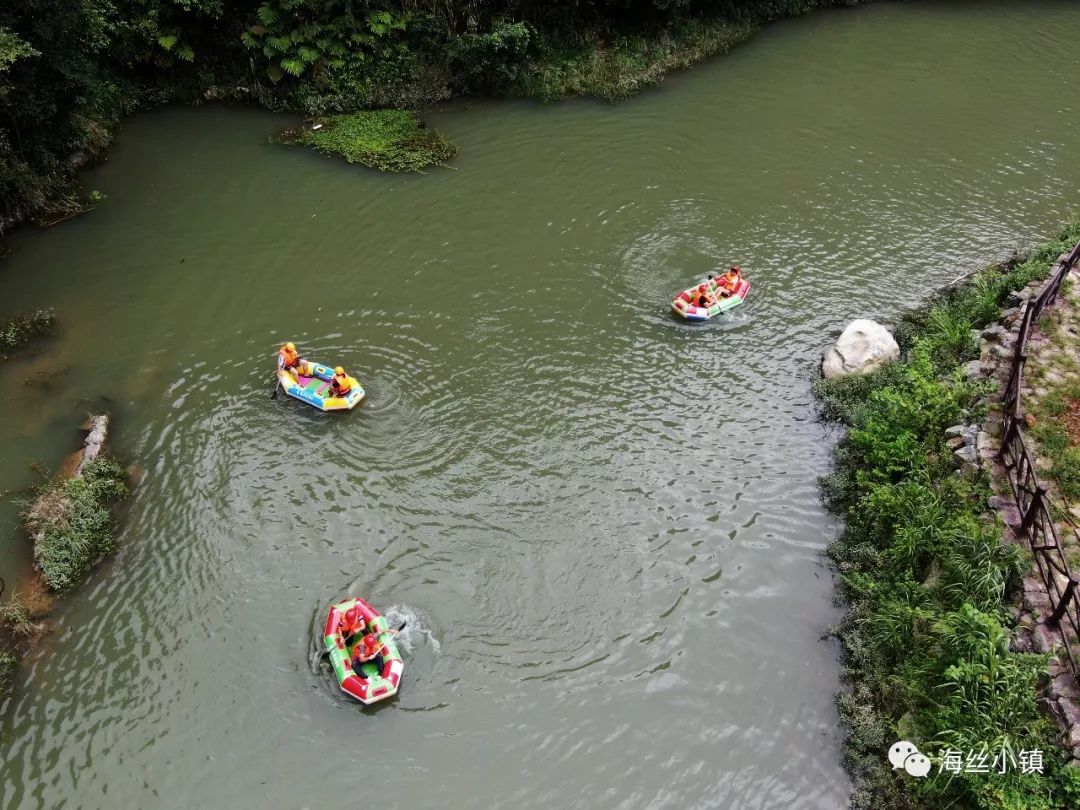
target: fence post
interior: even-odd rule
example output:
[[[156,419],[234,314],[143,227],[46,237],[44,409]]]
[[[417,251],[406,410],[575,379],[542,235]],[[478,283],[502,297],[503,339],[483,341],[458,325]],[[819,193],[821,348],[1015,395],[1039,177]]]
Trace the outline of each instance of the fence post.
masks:
[[[1029,506],[1023,517],[1020,527],[1020,533],[1028,533],[1037,516],[1039,508],[1042,506],[1046,490],[1037,483]]]
[[[1080,585],[1080,576],[1074,573],[1070,575],[1064,594],[1047,621],[1048,624],[1057,626],[1067,609],[1069,601],[1075,596],[1078,585]]]
[[[1005,418],[1007,427],[997,455],[997,461],[1004,462],[1006,453],[1015,437],[1018,430],[1018,420],[1008,413],[1006,413]]]

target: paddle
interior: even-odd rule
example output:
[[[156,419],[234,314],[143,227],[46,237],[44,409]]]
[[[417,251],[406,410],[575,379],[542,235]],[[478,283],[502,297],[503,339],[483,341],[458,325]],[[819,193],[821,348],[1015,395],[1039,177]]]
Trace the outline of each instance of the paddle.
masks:
[[[275,386],[270,396],[270,400],[276,400],[278,391],[280,387],[280,380],[276,379],[275,382]]]

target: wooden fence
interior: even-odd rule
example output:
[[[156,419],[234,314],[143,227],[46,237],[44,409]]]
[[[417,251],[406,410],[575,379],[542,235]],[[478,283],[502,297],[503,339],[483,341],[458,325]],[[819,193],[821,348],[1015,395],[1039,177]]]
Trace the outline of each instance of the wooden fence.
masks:
[[[1010,486],[1020,513],[1020,523],[1016,533],[1027,543],[1033,555],[1035,565],[1049,600],[1050,614],[1044,621],[1049,626],[1060,630],[1065,653],[1074,675],[1080,678],[1078,663],[1080,636],[1080,576],[1072,571],[1059,540],[1058,530],[1046,489],[1038,482],[1033,459],[1024,437],[1022,403],[1023,371],[1028,358],[1027,345],[1033,325],[1047,306],[1054,302],[1066,277],[1080,260],[1080,242],[1070,252],[1060,257],[1051,276],[1035,296],[1027,301],[1016,342],[1012,366],[1003,394],[1003,436],[999,457],[1007,472]],[[1080,539],[1080,530],[1067,518],[1060,521]]]

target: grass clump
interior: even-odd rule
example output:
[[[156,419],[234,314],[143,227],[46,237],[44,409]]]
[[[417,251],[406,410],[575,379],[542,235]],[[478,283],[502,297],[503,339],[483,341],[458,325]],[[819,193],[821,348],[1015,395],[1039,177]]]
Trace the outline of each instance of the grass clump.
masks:
[[[85,465],[81,475],[57,482],[47,487],[25,513],[26,527],[35,541],[35,560],[47,587],[57,593],[69,590],[80,582],[97,559],[115,548],[114,527],[109,507],[127,495],[126,477],[122,468],[112,459],[99,459]]]
[[[6,356],[6,352],[17,350],[25,345],[35,337],[53,333],[55,326],[55,315],[52,309],[39,309],[29,314],[18,314],[12,317],[0,326],[0,356]]]
[[[863,810],[957,807],[1002,810],[1060,810],[1080,806],[1080,770],[1067,767],[1068,753],[1057,744],[1057,731],[1037,706],[1037,686],[1047,667],[1048,657],[1010,651],[1010,616],[1003,601],[1028,564],[1018,547],[1001,545],[999,526],[983,514],[989,487],[983,476],[960,476],[954,469],[944,430],[951,425],[976,419],[986,383],[971,383],[962,368],[976,353],[972,332],[994,319],[1011,291],[1046,272],[1061,250],[1057,242],[1040,249],[1012,275],[1001,268],[990,268],[904,320],[902,361],[868,376],[817,383],[824,414],[845,424],[849,431],[837,448],[835,472],[821,483],[830,507],[846,515],[845,533],[829,548],[849,610],[835,631],[844,648],[844,677],[851,690],[838,696],[837,706],[848,733],[844,755],[855,785],[851,806]],[[885,753],[900,738],[912,741],[936,764],[929,778],[916,780],[892,770]],[[947,773],[940,768],[949,750],[1015,758],[1006,773]],[[1042,750],[1045,773],[1023,773],[1015,763],[1021,750]]]
[[[0,700],[3,700],[7,695],[13,684],[15,670],[17,666],[17,657],[13,652],[5,650],[0,650]]]
[[[427,129],[413,113],[402,110],[374,110],[319,119],[316,123],[323,125],[318,129],[305,128],[295,135],[294,140],[323,152],[341,155],[350,163],[360,163],[383,171],[406,172],[419,172],[431,166],[445,163],[456,155],[457,147],[439,132]]]
[[[0,702],[6,697],[13,684],[15,671],[21,652],[43,631],[43,625],[32,620],[30,609],[18,593],[13,593],[7,600],[0,604]],[[0,580],[0,594],[3,589],[3,584]]]

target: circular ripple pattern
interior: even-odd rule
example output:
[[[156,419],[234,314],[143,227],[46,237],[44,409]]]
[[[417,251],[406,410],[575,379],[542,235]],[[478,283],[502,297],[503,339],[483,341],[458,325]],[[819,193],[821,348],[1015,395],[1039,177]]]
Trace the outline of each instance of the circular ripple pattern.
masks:
[[[88,185],[108,193],[108,206],[43,234],[15,234],[0,291],[14,309],[53,303],[64,329],[48,350],[9,369],[19,376],[68,365],[48,400],[16,385],[0,392],[0,418],[19,432],[0,468],[0,489],[25,487],[31,460],[60,458],[85,410],[106,398],[116,417],[118,452],[142,468],[117,555],[59,607],[56,632],[28,663],[3,717],[1,792],[6,807],[324,807],[390,773],[397,802],[406,807],[641,807],[840,808],[847,800],[832,693],[838,688],[835,646],[818,640],[835,618],[823,549],[836,528],[819,506],[815,478],[828,469],[828,434],[816,420],[808,384],[821,351],[851,316],[892,318],[931,289],[1058,226],[1080,179],[1078,112],[1063,105],[1080,79],[1080,55],[1060,35],[1080,23],[1072,3],[1004,3],[879,5],[778,23],[729,57],[684,73],[622,105],[468,102],[430,117],[464,147],[453,170],[412,178],[382,176],[265,141],[285,119],[241,108],[167,109],[133,119]],[[318,664],[319,626],[330,602],[357,592],[408,623],[404,687],[396,701],[366,709],[345,700]],[[370,393],[352,414],[324,415],[272,391],[273,352],[283,339],[297,340],[307,357],[348,366]],[[667,312],[671,294],[708,269],[740,261],[755,285],[746,305],[711,325],[677,323]],[[16,546],[0,555],[0,573],[16,572],[26,555]]]

